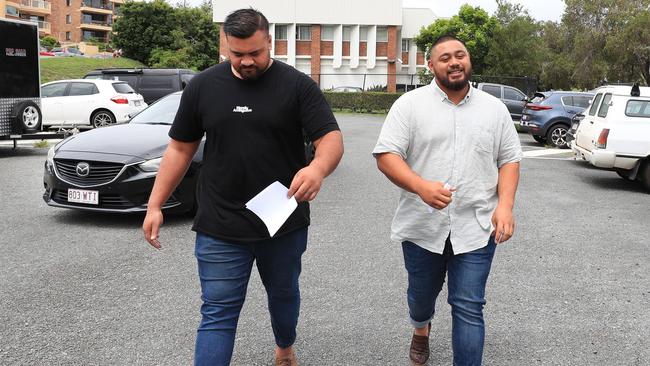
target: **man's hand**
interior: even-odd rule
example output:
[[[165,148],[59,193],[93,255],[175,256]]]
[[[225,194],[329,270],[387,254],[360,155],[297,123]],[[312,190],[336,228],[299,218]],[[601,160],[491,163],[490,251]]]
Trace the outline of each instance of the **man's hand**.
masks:
[[[294,196],[298,202],[305,201],[312,201],[317,195],[321,187],[321,185],[324,179],[324,174],[314,166],[310,165],[298,171],[295,175],[291,183],[287,196],[289,197]]]
[[[498,244],[508,241],[514,233],[514,228],[515,224],[513,214],[511,209],[502,205],[498,205],[493,215],[492,219],[492,223],[495,229],[492,233],[492,235],[495,235],[495,242]]]
[[[447,189],[442,182],[433,182],[422,179],[420,183],[418,184],[416,192],[424,202],[430,206],[439,210],[443,209],[449,205],[452,201],[452,196],[453,188]]]
[[[163,222],[163,215],[161,209],[148,209],[143,225],[143,230],[145,238],[150,245],[157,249],[161,249],[161,245],[158,239],[159,229]]]

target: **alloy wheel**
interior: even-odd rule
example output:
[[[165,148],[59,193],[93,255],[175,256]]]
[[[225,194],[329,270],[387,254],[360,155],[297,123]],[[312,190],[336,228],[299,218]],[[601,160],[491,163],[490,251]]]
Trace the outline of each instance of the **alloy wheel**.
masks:
[[[29,129],[35,128],[38,124],[39,118],[39,114],[36,108],[32,106],[27,106],[23,111],[22,117],[23,123],[24,126]]]

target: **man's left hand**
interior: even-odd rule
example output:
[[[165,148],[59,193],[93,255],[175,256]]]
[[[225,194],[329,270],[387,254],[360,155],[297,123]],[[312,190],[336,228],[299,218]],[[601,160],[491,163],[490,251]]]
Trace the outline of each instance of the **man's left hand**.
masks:
[[[287,196],[289,197],[294,196],[298,202],[305,201],[312,201],[317,196],[324,178],[324,174],[314,166],[310,165],[298,171],[291,182]]]
[[[508,241],[514,233],[514,226],[515,226],[513,214],[510,208],[498,205],[493,215],[492,219],[492,223],[495,229],[492,233],[495,237],[495,242],[498,244]]]

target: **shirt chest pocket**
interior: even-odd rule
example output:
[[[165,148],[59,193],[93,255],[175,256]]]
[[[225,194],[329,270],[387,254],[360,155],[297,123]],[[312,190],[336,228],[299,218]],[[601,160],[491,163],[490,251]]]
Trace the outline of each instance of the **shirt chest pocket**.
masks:
[[[480,127],[481,126],[473,128],[470,135],[469,145],[469,149],[476,151],[479,153],[484,153],[493,154],[494,150],[494,134],[492,130],[488,128]]]

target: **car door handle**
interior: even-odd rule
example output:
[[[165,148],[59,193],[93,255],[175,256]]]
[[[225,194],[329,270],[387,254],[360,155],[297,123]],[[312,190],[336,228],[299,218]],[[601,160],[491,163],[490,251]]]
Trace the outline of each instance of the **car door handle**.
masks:
[[[590,124],[594,124],[594,122],[592,121],[589,122]]]

